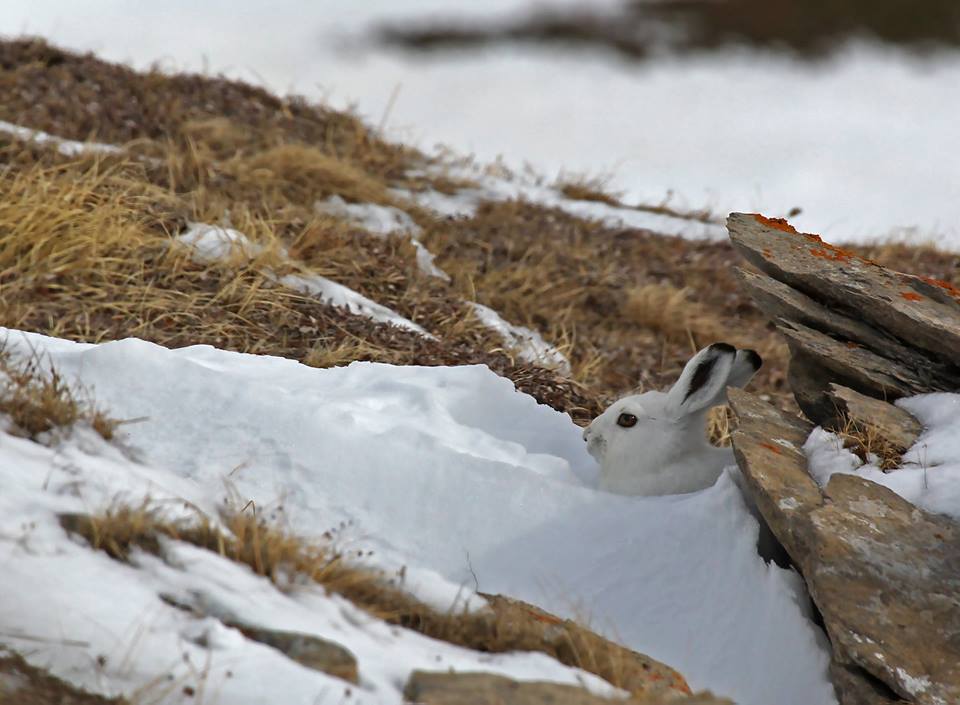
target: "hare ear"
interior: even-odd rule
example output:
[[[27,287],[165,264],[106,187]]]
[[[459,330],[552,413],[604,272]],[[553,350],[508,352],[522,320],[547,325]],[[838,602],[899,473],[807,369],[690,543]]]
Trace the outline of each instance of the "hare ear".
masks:
[[[680,377],[667,394],[666,407],[668,414],[675,419],[723,402],[723,396],[736,360],[737,349],[725,343],[714,343],[696,354],[686,365]]]
[[[756,351],[749,349],[737,349],[736,355],[731,372],[727,381],[727,386],[738,387],[744,387],[762,366],[763,362],[761,357]]]

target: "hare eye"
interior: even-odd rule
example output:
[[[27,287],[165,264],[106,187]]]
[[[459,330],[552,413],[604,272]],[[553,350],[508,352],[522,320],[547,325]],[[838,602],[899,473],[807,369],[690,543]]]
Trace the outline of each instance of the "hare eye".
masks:
[[[630,428],[636,425],[637,421],[637,417],[635,415],[627,413],[623,413],[619,415],[617,421],[617,425],[626,428]]]

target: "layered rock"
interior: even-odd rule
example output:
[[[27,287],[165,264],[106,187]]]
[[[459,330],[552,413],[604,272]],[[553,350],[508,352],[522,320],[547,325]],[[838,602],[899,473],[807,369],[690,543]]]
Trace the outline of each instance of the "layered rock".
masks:
[[[829,426],[836,421],[836,407],[828,392],[831,381],[871,397],[887,400],[925,392],[960,390],[960,291],[945,282],[896,272],[827,243],[818,236],[798,232],[784,221],[751,214],[734,213],[728,217],[728,228],[733,246],[762,273],[739,271],[743,286],[784,336],[791,349],[789,380],[801,409],[815,422]]]
[[[834,475],[822,491],[808,472],[802,445],[813,426],[808,421],[789,415],[741,390],[730,390],[729,398],[740,425],[732,437],[735,454],[747,487],[767,523],[801,570],[813,600],[821,614],[833,648],[832,677],[842,705],[882,705],[904,702],[932,705],[960,702],[960,526],[946,518],[922,511],[883,486],[852,475]]]

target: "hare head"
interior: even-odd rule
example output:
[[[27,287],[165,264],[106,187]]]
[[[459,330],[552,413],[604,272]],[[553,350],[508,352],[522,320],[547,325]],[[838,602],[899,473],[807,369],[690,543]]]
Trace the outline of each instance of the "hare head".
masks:
[[[651,391],[622,398],[611,405],[585,429],[583,435],[590,453],[600,464],[600,488],[614,493],[633,495],[659,495],[691,492],[713,485],[725,466],[734,463],[730,450],[711,447],[706,434],[706,419],[709,408],[727,401],[725,393],[728,386],[743,387],[763,364],[760,356],[754,350],[739,350],[725,343],[715,343],[700,351],[688,362],[676,383],[668,392]]]

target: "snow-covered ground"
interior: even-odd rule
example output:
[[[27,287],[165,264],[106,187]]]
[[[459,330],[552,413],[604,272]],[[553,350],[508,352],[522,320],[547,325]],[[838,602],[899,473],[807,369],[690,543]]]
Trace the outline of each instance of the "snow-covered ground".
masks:
[[[428,148],[440,142],[486,161],[501,155],[515,168],[527,162],[550,179],[562,171],[614,176],[611,185],[626,192],[627,200],[659,203],[673,193],[670,204],[679,208],[758,211],[780,216],[796,205],[805,211],[793,220],[801,229],[825,233],[830,241],[859,240],[891,235],[931,240],[960,251],[960,172],[953,154],[960,153],[960,132],[954,125],[960,106],[960,56],[947,53],[919,59],[872,45],[858,45],[822,64],[798,63],[778,55],[737,52],[627,64],[598,53],[498,48],[418,57],[379,49],[359,40],[375,21],[447,15],[496,15],[530,9],[528,0],[454,4],[443,0],[370,0],[360,3],[278,1],[137,3],[103,0],[93,7],[59,0],[6,0],[0,19],[0,34],[35,33],[70,47],[95,50],[103,57],[143,67],[157,61],[169,69],[221,71],[281,92],[294,91],[341,106],[353,104],[371,123]]]
[[[826,485],[831,475],[838,473],[854,474],[886,486],[913,504],[932,512],[941,513],[960,520],[960,394],[934,393],[899,400],[896,404],[918,418],[925,430],[910,449],[904,454],[902,467],[890,472],[884,472],[874,463],[865,463],[856,455],[843,447],[843,442],[837,435],[818,427],[813,431],[804,447],[809,463],[810,471],[822,486]]]
[[[90,345],[3,330],[10,351],[40,354],[68,377],[81,381],[114,417],[146,419],[120,428],[119,435],[137,462],[85,431],[49,448],[1,434],[0,550],[6,574],[0,584],[0,641],[27,650],[30,660],[89,687],[132,693],[158,674],[173,673],[176,683],[200,684],[223,702],[252,702],[265,692],[285,694],[284,702],[334,702],[343,696],[343,683],[292,664],[211,618],[195,618],[160,601],[159,593],[205,604],[208,614],[236,615],[260,625],[327,635],[356,652],[362,681],[351,699],[394,702],[410,668],[483,669],[528,678],[573,682],[584,676],[535,655],[478,656],[373,622],[342,602],[308,589],[284,595],[239,567],[188,546],[175,546],[172,565],[142,554],[128,567],[69,540],[53,517],[56,512],[96,511],[121,501],[138,503],[146,494],[174,513],[186,502],[211,514],[227,495],[281,512],[292,531],[314,537],[346,521],[348,546],[375,552],[370,560],[390,571],[406,565],[406,586],[439,607],[474,597],[473,590],[507,593],[561,614],[588,618],[597,629],[680,670],[695,688],[710,688],[745,705],[834,703],[825,644],[805,615],[806,601],[795,575],[766,564],[754,553],[758,528],[729,475],[708,490],[685,496],[640,499],[595,491],[596,470],[570,417],[543,406],[482,366],[447,368],[397,367],[366,362],[322,371],[280,358],[245,355],[202,346],[171,350],[137,340]]]

